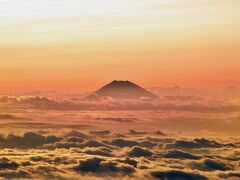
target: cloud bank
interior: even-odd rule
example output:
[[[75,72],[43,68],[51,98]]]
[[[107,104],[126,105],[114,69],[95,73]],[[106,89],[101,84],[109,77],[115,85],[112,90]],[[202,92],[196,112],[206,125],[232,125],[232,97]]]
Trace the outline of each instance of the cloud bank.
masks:
[[[197,180],[239,178],[239,165],[237,157],[239,156],[240,138],[234,140],[230,138],[220,139],[193,138],[187,137],[182,138],[175,136],[168,137],[155,134],[150,132],[136,135],[128,132],[122,133],[124,138],[116,139],[115,132],[104,130],[83,132],[75,130],[55,135],[47,135],[34,132],[25,132],[19,135],[8,134],[0,138],[0,151],[1,155],[0,162],[0,177],[8,179],[16,178],[35,179],[90,179],[94,180],[109,179],[147,179],[151,180],[160,179],[172,179]]]

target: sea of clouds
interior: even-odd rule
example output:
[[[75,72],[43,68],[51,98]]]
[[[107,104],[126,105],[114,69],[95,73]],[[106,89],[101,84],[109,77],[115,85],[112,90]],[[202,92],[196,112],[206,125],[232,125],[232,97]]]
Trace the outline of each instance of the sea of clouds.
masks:
[[[78,179],[82,180],[121,179],[129,180],[134,179],[149,180],[162,179],[175,180],[236,179],[240,179],[240,101],[236,98],[232,99],[214,98],[206,96],[188,95],[165,95],[156,100],[145,99],[135,100],[116,100],[109,98],[94,100],[89,100],[78,98],[65,98],[34,95],[30,96],[0,96],[0,179]]]
[[[49,132],[27,132],[20,134],[10,134],[2,135],[0,139],[0,177],[8,179],[20,178],[27,179],[128,179],[187,179],[197,179],[195,180],[215,179],[240,178],[240,137],[232,138],[202,138],[180,137],[169,135],[159,131],[155,132],[143,132],[132,130],[125,133],[115,133],[108,130],[85,131],[73,130],[69,130],[55,136]]]

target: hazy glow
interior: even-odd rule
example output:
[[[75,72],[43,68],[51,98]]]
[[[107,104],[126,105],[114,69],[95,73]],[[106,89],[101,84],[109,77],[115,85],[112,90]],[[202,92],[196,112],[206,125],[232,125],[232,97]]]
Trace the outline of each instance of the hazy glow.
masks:
[[[240,2],[235,0],[167,0],[120,0],[40,0],[0,0],[0,88],[3,92],[19,90],[36,89],[91,89],[114,79],[129,79],[145,85],[175,85],[202,86],[219,85],[223,86],[240,84],[240,53],[240,30]]]

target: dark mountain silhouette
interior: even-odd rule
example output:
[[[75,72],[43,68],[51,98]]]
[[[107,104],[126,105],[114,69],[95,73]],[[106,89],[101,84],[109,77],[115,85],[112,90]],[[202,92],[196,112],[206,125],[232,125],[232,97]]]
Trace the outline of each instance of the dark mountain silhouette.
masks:
[[[98,90],[93,94],[87,97],[91,99],[92,99],[100,97],[109,97],[113,98],[130,99],[149,98],[157,98],[159,97],[155,95],[141,87],[129,81],[117,81],[115,80],[110,83],[106,85]]]

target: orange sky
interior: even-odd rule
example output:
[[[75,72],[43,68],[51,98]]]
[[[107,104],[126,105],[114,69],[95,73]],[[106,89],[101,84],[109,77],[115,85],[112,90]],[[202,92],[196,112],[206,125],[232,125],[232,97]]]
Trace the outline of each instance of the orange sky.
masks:
[[[88,90],[95,89],[113,79],[126,79],[134,81],[144,86],[180,85],[194,87],[204,87],[236,85],[240,85],[240,1],[236,0],[153,0],[100,0],[43,0],[39,1],[33,0],[7,0],[0,3],[0,93],[41,89],[72,90]]]

